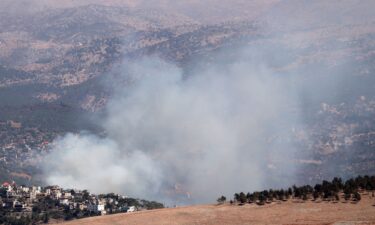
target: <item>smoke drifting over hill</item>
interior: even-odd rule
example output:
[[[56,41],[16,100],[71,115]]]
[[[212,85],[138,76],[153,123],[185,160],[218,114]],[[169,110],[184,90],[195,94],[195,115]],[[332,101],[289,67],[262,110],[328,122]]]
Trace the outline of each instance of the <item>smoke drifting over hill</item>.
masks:
[[[220,193],[229,194],[241,187],[247,190],[253,190],[271,185],[279,186],[293,182],[293,171],[295,166],[293,162],[294,146],[287,144],[271,144],[269,138],[290,130],[298,121],[298,116],[288,108],[295,100],[294,96],[288,88],[288,83],[282,80],[265,66],[251,64],[246,60],[223,66],[215,66],[185,78],[179,68],[156,59],[147,59],[139,63],[127,62],[125,74],[131,78],[132,84],[128,87],[117,87],[116,94],[107,107],[107,116],[102,119],[102,125],[108,133],[108,137],[103,138],[83,133],[79,135],[70,134],[56,141],[54,150],[47,160],[48,183],[55,183],[66,187],[87,188],[95,192],[118,192],[135,196],[154,198],[169,201],[177,198],[174,193],[183,193],[182,197],[191,194],[193,202],[212,201]],[[282,180],[277,177],[278,173],[283,175]]]
[[[365,88],[362,84],[373,84],[352,75],[362,70],[361,66],[367,66],[367,60],[352,69],[353,55],[345,59],[345,47],[352,45],[350,41],[327,41],[317,48],[315,44],[325,39],[332,40],[329,36],[336,33],[328,28],[317,33],[289,33],[290,37],[281,33],[277,22],[290,15],[283,12],[262,17],[275,32],[267,38],[248,44],[249,49],[238,52],[228,51],[223,54],[232,56],[232,60],[214,60],[214,64],[189,69],[190,73],[174,65],[156,58],[147,58],[141,61],[127,60],[124,64],[122,74],[130,84],[122,86],[117,81],[111,85],[115,93],[106,107],[106,113],[98,122],[107,133],[104,137],[86,133],[65,135],[53,143],[54,149],[47,158],[45,166],[46,182],[72,188],[88,189],[94,192],[116,192],[138,197],[161,200],[167,203],[182,202],[186,203],[211,202],[220,194],[229,196],[238,190],[250,191],[264,188],[288,186],[296,182],[295,176],[299,158],[303,153],[297,152],[294,140],[295,131],[304,126],[308,116],[317,112],[322,101],[331,100],[341,104],[341,99],[357,98],[364,93],[373,96],[370,88]],[[309,14],[308,26],[318,27],[323,23],[336,24],[336,20],[331,18],[320,20],[319,9]],[[289,20],[282,25],[284,30],[304,28],[305,20]],[[319,145],[307,140],[310,149],[323,145],[328,146],[330,141],[318,141]],[[337,79],[341,73],[348,73],[344,80]],[[293,11],[294,4],[290,4],[287,11]],[[303,162],[322,162],[318,160],[306,160]],[[327,139],[337,137],[328,133]],[[338,167],[332,167],[331,171],[336,172]],[[354,117],[350,123],[357,123]],[[304,138],[309,139],[307,131]],[[302,112],[306,113],[302,119]]]

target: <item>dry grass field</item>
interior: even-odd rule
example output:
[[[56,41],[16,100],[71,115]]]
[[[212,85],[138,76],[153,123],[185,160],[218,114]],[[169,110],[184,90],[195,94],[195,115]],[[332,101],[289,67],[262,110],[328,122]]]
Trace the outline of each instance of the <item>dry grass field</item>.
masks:
[[[89,218],[65,223],[67,225],[150,225],[213,225],[217,224],[250,225],[269,225],[273,224],[294,225],[353,225],[364,225],[375,224],[375,198],[364,195],[361,201],[357,204],[351,203],[316,202],[308,201],[301,203],[292,202],[274,203],[263,206],[249,205],[240,206],[222,205],[204,205],[165,209],[132,213]]]

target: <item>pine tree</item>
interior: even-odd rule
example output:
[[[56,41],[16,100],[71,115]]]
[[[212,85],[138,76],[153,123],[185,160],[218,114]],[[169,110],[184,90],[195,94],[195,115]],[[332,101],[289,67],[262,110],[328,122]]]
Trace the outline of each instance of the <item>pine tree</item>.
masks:
[[[47,224],[49,221],[49,214],[47,213],[45,213],[43,217],[43,223]]]
[[[361,195],[357,192],[354,193],[354,198],[356,201],[360,201],[361,199]]]
[[[245,194],[242,192],[239,194],[239,200],[241,204],[242,204],[246,203],[247,199]]]
[[[218,198],[217,201],[219,204],[222,204],[226,202],[226,197],[224,196],[222,196]]]

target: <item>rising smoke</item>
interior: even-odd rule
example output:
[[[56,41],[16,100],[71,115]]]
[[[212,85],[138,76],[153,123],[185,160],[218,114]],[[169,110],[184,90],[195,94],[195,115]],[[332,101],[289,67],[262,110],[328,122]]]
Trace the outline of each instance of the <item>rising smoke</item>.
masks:
[[[225,65],[213,65],[200,72],[186,76],[180,68],[155,58],[149,58],[139,62],[126,61],[124,74],[131,83],[126,86],[113,85],[116,91],[106,109],[106,116],[100,119],[102,126],[108,134],[104,138],[91,134],[69,134],[54,141],[54,149],[46,161],[47,182],[67,187],[86,188],[96,193],[116,192],[134,196],[162,200],[168,203],[179,201],[192,203],[213,201],[218,195],[223,194],[230,196],[239,189],[252,190],[269,187],[279,187],[294,182],[295,163],[293,159],[295,151],[294,146],[285,140],[279,142],[276,140],[286,138],[284,132],[289,133],[299,121],[299,115],[289,107],[296,101],[295,95],[289,87],[288,79],[282,79],[266,65],[252,64],[248,56]]]
[[[246,1],[239,0],[233,1],[212,0],[206,1],[172,1],[168,0],[138,1],[103,1],[99,0],[69,1],[42,0],[18,1],[3,0],[0,11],[22,14],[32,12],[94,4],[101,4],[143,7],[147,5],[162,7],[167,12],[179,12],[203,24],[229,19],[236,15],[241,20],[250,15],[267,24],[264,34],[270,34],[264,41],[254,42],[255,47],[236,54],[231,51],[229,55],[239,57],[229,62],[218,60],[213,64],[198,67],[187,74],[183,69],[156,58],[149,58],[139,62],[129,61],[124,62],[122,74],[128,85],[119,85],[117,81],[110,84],[115,93],[106,107],[104,116],[96,119],[107,135],[101,136],[84,132],[77,134],[68,134],[55,140],[52,145],[53,149],[46,159],[44,165],[47,183],[60,185],[67,188],[88,189],[96,193],[113,192],[172,203],[179,202],[187,203],[212,202],[221,194],[231,197],[234,192],[259,190],[265,188],[288,186],[296,182],[295,172],[298,168],[296,161],[300,156],[290,134],[309,120],[309,113],[302,115],[300,111],[307,111],[310,106],[319,107],[323,101],[341,99],[360,96],[374,96],[373,80],[359,83],[352,66],[354,61],[337,66],[347,46],[362,42],[355,33],[353,41],[349,41],[352,33],[366,31],[366,27],[354,30],[356,24],[367,24],[371,28],[368,34],[371,42],[374,1],[339,0],[325,1],[272,0]],[[333,71],[333,64],[350,74],[342,85],[336,77],[343,71]],[[372,55],[371,51],[367,52],[367,46],[362,54],[355,44],[349,52],[359,53],[358,58]],[[308,65],[294,74],[278,74],[284,71],[299,67],[298,63]],[[331,44],[318,45],[327,36]],[[340,25],[339,29],[330,31],[333,25]],[[321,65],[319,61],[328,61],[331,65]],[[317,34],[308,30],[312,28],[318,28]],[[303,55],[306,50],[315,53]],[[373,59],[369,58],[369,64],[373,66]],[[337,174],[338,169],[334,168],[332,173]],[[349,24],[348,32],[343,29]],[[23,7],[25,2],[31,7]]]

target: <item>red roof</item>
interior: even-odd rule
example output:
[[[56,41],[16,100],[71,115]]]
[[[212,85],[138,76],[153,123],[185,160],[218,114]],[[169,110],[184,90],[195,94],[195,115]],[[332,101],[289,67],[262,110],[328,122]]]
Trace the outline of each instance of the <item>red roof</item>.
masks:
[[[11,185],[7,182],[5,182],[1,185],[4,187],[10,186]]]

